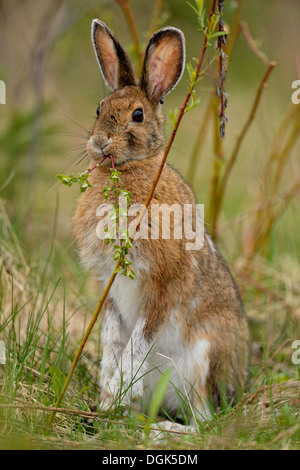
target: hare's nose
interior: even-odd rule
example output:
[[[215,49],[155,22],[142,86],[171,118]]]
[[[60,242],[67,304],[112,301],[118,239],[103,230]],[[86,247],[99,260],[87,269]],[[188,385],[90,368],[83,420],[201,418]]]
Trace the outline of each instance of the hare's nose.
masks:
[[[98,135],[93,137],[91,142],[94,147],[96,147],[104,153],[105,149],[111,144],[111,139],[106,136],[102,135]]]

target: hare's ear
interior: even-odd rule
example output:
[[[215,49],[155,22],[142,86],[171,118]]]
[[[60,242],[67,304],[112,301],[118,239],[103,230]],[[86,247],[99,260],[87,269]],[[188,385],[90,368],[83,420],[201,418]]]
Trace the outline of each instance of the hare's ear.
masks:
[[[92,40],[96,54],[97,59],[104,79],[108,87],[113,91],[128,85],[134,85],[136,84],[131,63],[126,53],[121,45],[114,37],[109,29],[104,23],[97,19],[92,21]]]
[[[140,85],[141,89],[146,93],[149,99],[156,103],[163,102],[163,97],[174,88],[181,78],[185,65],[185,41],[183,33],[178,29],[171,27],[165,27],[154,33],[150,40],[146,50]]]

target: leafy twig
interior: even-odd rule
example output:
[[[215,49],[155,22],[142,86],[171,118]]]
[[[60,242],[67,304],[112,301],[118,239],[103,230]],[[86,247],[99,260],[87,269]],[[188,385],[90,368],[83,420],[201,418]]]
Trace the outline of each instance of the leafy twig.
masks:
[[[114,207],[115,211],[114,218],[114,223],[112,224],[111,231],[107,229],[106,240],[106,244],[113,243],[115,251],[114,256],[114,260],[120,260],[120,265],[117,271],[123,271],[120,273],[134,280],[135,274],[131,266],[132,262],[127,257],[128,253],[132,246],[128,230],[121,229],[120,219],[127,218],[127,211],[123,215],[124,208],[120,206],[119,199],[121,195],[126,200],[126,210],[130,203],[132,194],[128,190],[124,190],[120,178],[121,172],[117,171],[114,165],[114,159],[112,155],[111,158],[112,166],[110,179],[112,182],[111,186],[103,188],[103,196],[107,200],[111,191],[114,193],[115,203]],[[119,240],[119,245],[117,244],[117,240]]]
[[[79,183],[80,185],[80,190],[81,192],[85,192],[88,187],[92,187],[92,186],[88,180],[88,178],[91,172],[95,170],[103,161],[110,157],[111,156],[104,156],[100,162],[99,162],[93,167],[80,174],[78,177],[73,176],[73,174],[69,175],[64,175],[58,174],[57,177],[62,183],[70,187],[71,186],[75,183]]]

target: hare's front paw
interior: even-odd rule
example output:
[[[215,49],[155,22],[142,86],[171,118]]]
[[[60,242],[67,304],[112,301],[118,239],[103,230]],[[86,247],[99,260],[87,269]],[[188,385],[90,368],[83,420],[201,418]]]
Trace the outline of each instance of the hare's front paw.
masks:
[[[102,389],[100,397],[101,406],[101,410],[105,411],[111,408],[114,408],[117,404],[122,406],[130,406],[131,403],[136,401],[142,397],[143,393],[143,386],[142,379],[134,381],[133,382],[131,377],[126,377],[126,374],[124,374],[121,380],[118,373],[118,377],[115,375],[110,381],[107,386]]]
[[[116,400],[112,394],[106,389],[104,390],[102,390],[100,396],[100,410],[104,412],[114,408],[116,401]]]
[[[139,379],[135,381],[130,378],[130,380],[128,377],[128,380],[125,379],[122,385],[122,403],[129,405],[133,402],[135,402],[142,398],[144,389],[142,379]]]
[[[120,382],[115,380],[114,381],[114,377],[108,381],[104,380],[101,376],[100,382],[101,386],[100,401],[100,407],[102,411],[107,411],[107,410],[115,407],[118,402],[119,404],[120,390]]]

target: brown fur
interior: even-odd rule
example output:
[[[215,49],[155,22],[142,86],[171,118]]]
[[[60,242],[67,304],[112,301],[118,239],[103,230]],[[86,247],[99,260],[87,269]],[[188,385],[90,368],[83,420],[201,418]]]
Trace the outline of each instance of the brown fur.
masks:
[[[173,320],[181,334],[181,340],[188,352],[199,339],[206,339],[212,344],[208,354],[209,372],[204,386],[198,378],[200,373],[195,364],[194,383],[198,397],[205,398],[210,391],[217,397],[219,393],[219,384],[223,383],[231,389],[243,387],[246,383],[249,357],[249,336],[246,318],[238,291],[224,260],[206,234],[203,249],[192,251],[185,250],[186,239],[136,239],[129,255],[139,281],[139,318],[145,319],[142,333],[146,343],[152,345],[163,334],[170,319],[171,312],[176,310]],[[163,121],[158,102],[180,76],[179,64],[182,59],[182,43],[174,44],[177,36],[172,33],[171,51],[161,52],[164,45],[164,35],[159,35],[159,55],[177,52],[173,70],[169,63],[170,75],[165,78],[159,95],[155,94],[155,99],[149,98],[149,76],[153,77],[153,73],[146,68],[151,58],[146,57],[142,81],[143,89],[130,84],[114,92],[100,103],[100,115],[91,131],[88,148],[91,159],[98,161],[101,154],[112,154],[121,176],[122,186],[132,193],[131,204],[144,204],[160,165],[164,140]],[[112,260],[113,250],[111,245],[106,246],[104,241],[97,238],[96,229],[99,219],[96,215],[97,207],[104,202],[102,195],[103,188],[109,185],[110,163],[109,158],[94,170],[90,178],[92,186],[80,197],[73,220],[75,234],[83,263],[93,271],[99,279],[103,264],[103,272],[115,264]],[[196,212],[196,202],[192,191],[176,171],[166,163],[151,204],[193,204]],[[106,306],[106,312],[113,312],[119,323],[127,321],[113,297],[113,284]],[[144,113],[144,121],[139,123],[132,121],[132,112],[141,107]],[[147,52],[154,55],[155,40]],[[151,205],[148,210],[148,222],[151,227]],[[116,338],[116,348],[120,349],[120,338]],[[115,203],[114,197],[111,193],[108,202]],[[134,330],[127,325],[130,336]],[[175,226],[172,219],[170,234]],[[106,388],[103,395],[106,399],[108,392]],[[97,50],[101,47],[97,42]],[[120,351],[116,355],[120,357]]]

